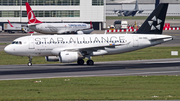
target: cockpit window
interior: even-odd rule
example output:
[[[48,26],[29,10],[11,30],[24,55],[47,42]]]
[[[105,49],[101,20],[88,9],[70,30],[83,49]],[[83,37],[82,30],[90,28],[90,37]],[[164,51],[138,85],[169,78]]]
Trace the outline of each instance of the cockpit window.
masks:
[[[13,41],[12,44],[22,44],[22,42],[20,41]]]

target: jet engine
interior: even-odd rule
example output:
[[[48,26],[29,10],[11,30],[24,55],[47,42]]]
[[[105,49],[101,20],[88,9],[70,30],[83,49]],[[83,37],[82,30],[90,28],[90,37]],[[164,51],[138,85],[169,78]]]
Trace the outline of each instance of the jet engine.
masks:
[[[84,34],[83,31],[77,31],[77,34]]]
[[[61,52],[60,51],[59,56],[45,56],[46,61],[53,62],[54,62],[58,61],[63,63],[76,62],[77,61],[79,57],[78,56],[78,52],[74,52],[64,51],[65,52]]]
[[[60,52],[59,55],[59,61],[63,63],[76,62],[78,59],[78,52],[74,52],[64,51],[65,52]]]
[[[53,62],[59,61],[59,56],[45,56],[46,61]]]

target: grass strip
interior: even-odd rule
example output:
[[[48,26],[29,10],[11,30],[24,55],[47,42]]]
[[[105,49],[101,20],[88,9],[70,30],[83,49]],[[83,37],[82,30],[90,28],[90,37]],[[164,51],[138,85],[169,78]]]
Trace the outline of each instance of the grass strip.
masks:
[[[143,20],[147,19],[148,16],[133,16],[135,17],[129,16],[126,17],[122,16],[107,16],[106,19],[107,20],[120,19],[121,20],[126,19],[139,20]],[[173,20],[180,19],[180,16],[167,16],[166,19]]]
[[[7,45],[11,43],[9,43],[0,43],[0,45]]]
[[[135,60],[152,59],[156,59],[173,58],[180,58],[180,56],[171,56],[171,51],[180,51],[180,47],[150,47],[148,48],[147,48],[131,52],[120,54],[111,55],[97,56],[92,58],[95,62],[106,61],[113,61],[130,60]],[[3,51],[0,51],[0,65],[5,65],[22,64],[27,64],[28,60],[28,57],[15,56],[11,55],[8,54]],[[41,64],[60,63],[58,62],[47,62],[44,57],[33,57],[33,59],[32,63],[35,64]]]
[[[0,100],[4,100],[8,101],[15,100],[21,101],[22,100],[37,100],[35,101],[44,100],[80,100],[175,100],[180,99],[180,76],[119,76],[121,77],[115,76],[117,77],[92,77],[70,78],[56,78],[48,79],[26,80],[16,80],[4,81],[0,81],[0,96],[1,94]]]

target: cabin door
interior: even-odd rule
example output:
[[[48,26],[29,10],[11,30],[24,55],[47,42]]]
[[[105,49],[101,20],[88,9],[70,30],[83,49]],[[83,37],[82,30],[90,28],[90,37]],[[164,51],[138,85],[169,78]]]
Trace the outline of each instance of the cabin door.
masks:
[[[29,39],[29,49],[35,49],[34,43],[34,39],[35,38],[31,37]]]

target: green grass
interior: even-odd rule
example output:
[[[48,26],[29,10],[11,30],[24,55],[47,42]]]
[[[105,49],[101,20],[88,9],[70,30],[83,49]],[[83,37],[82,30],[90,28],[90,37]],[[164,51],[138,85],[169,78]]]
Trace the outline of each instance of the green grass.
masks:
[[[120,77],[92,77],[70,78],[55,78],[49,79],[27,80],[16,80],[4,81],[0,81],[0,100],[4,100],[8,101],[15,100],[21,101],[19,100],[37,100],[35,101],[44,100],[79,100],[175,100],[180,99],[180,76],[126,76],[122,76]],[[36,83],[35,81],[41,81],[40,83]]]
[[[7,45],[11,43],[9,43],[0,43],[0,45]]]
[[[144,20],[149,16],[136,16],[132,17],[130,16],[126,17],[122,16],[107,16],[106,18],[107,20],[114,19],[121,19],[119,20],[123,19],[127,19],[140,20]],[[173,17],[176,21],[176,19],[180,19],[180,16],[167,16],[166,19],[173,19]]]
[[[134,60],[151,59],[155,59],[172,58],[180,58],[180,56],[171,56],[171,51],[176,51],[180,52],[180,47],[149,47],[151,48],[147,48],[131,52],[120,54],[110,55],[98,56],[92,58],[95,62],[104,61],[111,61],[128,60]],[[8,54],[3,51],[0,51],[0,65],[4,65],[21,64],[27,64],[28,60],[28,57],[15,56],[11,55]],[[33,57],[33,64],[45,64],[54,63],[54,62],[47,62],[44,57]],[[55,63],[59,63],[60,62],[56,62]]]

